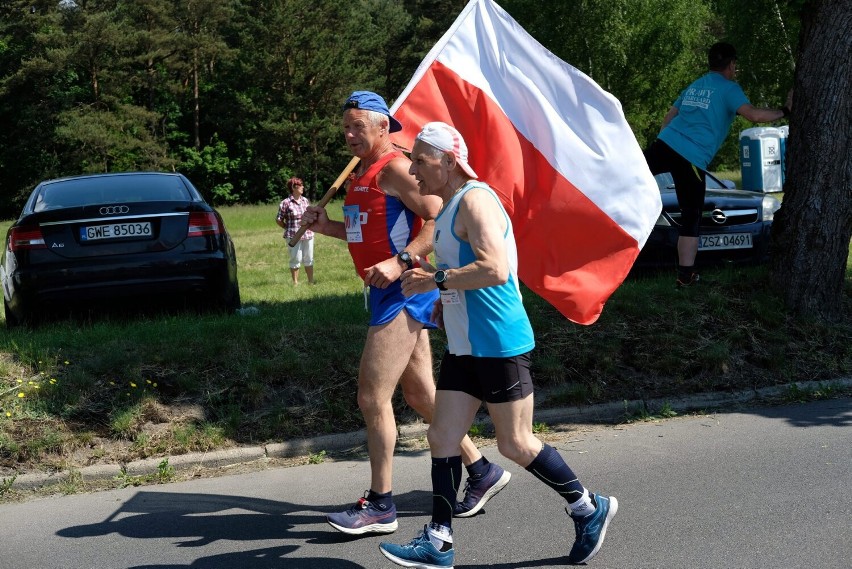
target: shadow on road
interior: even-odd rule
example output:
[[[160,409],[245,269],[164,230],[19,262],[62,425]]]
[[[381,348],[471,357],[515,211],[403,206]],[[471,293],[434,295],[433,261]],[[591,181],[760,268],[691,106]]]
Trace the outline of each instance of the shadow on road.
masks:
[[[842,398],[822,401],[815,405],[786,405],[779,407],[769,407],[751,410],[747,412],[769,418],[786,420],[790,425],[797,427],[810,427],[823,426],[846,427],[852,426],[852,398]]]
[[[56,532],[59,536],[69,538],[86,538],[114,534],[137,539],[173,539],[177,548],[200,547],[221,540],[240,541],[295,540],[300,544],[324,545],[349,542],[360,537],[346,535],[333,530],[295,530],[325,523],[324,513],[344,510],[353,504],[320,506],[226,495],[140,491],[102,522],[65,528]],[[222,554],[197,559],[189,565],[140,565],[128,569],[174,569],[198,567],[239,567],[243,569],[263,569],[285,565],[293,569],[326,568],[355,569],[363,566],[345,559],[325,557],[287,557],[304,545],[290,545]],[[431,502],[431,494],[423,490],[396,496],[398,515],[402,517],[420,515]]]

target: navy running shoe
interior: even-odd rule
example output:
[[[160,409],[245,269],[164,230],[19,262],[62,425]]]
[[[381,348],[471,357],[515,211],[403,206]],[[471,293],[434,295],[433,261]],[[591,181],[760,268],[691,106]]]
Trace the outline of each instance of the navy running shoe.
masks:
[[[454,553],[453,548],[443,552],[437,549],[431,542],[427,534],[427,526],[424,526],[424,530],[408,543],[403,545],[381,543],[379,547],[384,556],[398,565],[409,568],[428,569],[453,569]]]
[[[618,510],[618,500],[614,497],[607,497],[591,494],[591,499],[596,507],[595,512],[579,519],[570,514],[570,509],[566,508],[566,510],[574,521],[576,533],[576,538],[568,557],[569,564],[579,564],[588,561],[597,554],[604,540],[608,525]]]
[[[475,516],[484,506],[487,502],[507,485],[511,478],[511,474],[495,463],[490,463],[488,471],[479,478],[468,477],[465,486],[463,500],[454,506],[454,517],[463,518]]]
[[[359,535],[369,533],[380,533],[385,534],[392,533],[397,529],[398,525],[395,505],[391,505],[386,511],[381,509],[363,497],[351,508],[343,512],[327,514],[327,522],[334,528],[344,533],[352,535]]]

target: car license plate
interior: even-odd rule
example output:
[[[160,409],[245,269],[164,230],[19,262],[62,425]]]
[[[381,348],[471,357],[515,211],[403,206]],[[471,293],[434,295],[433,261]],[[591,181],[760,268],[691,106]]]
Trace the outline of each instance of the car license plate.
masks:
[[[752,235],[749,233],[732,233],[730,234],[702,235],[699,238],[699,250],[715,250],[738,249],[752,248]]]
[[[131,223],[116,223],[104,225],[89,226],[81,227],[80,232],[81,240],[84,241],[133,237],[150,237],[152,233],[150,222],[135,222]]]

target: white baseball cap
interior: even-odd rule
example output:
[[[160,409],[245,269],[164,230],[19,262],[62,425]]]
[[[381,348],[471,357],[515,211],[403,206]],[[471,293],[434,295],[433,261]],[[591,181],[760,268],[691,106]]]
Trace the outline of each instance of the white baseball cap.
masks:
[[[444,152],[452,153],[455,157],[457,162],[466,173],[473,178],[478,178],[476,173],[467,162],[468,158],[468,149],[466,144],[460,133],[454,127],[442,122],[430,122],[425,125],[415,139],[428,144]]]

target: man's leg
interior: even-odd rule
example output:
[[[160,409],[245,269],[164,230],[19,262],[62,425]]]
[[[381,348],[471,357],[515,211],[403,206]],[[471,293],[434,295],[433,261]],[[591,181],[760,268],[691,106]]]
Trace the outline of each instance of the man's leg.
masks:
[[[510,481],[512,475],[496,464],[492,464],[481,454],[465,431],[461,444],[461,460],[467,471],[468,476],[463,499],[455,505],[455,517],[470,517],[477,514],[489,500],[504,488]],[[433,411],[435,404],[435,394],[431,350],[428,339],[428,333],[425,329],[420,331],[417,343],[414,348],[408,366],[402,376],[401,383],[406,402],[423,417],[427,423],[434,424]]]
[[[347,534],[358,535],[366,533],[391,533],[397,529],[396,510],[392,498],[392,478],[393,456],[397,433],[392,404],[393,394],[408,363],[422,327],[402,311],[389,323],[369,327],[360,365],[358,383],[358,403],[366,424],[368,451],[371,468],[371,483],[369,493],[353,507],[344,512],[329,514],[326,520],[336,529]]]
[[[388,324],[370,327],[361,360],[358,383],[358,403],[365,420],[368,440],[368,449],[371,466],[371,490],[377,493],[386,493],[392,490],[392,478],[393,456],[397,433],[392,403],[392,398],[398,384],[402,382],[406,400],[419,413],[427,412],[430,417],[434,403],[434,383],[430,380],[426,382],[412,378],[408,368],[416,347],[422,358],[423,345],[428,350],[428,333],[403,310]]]
[[[439,390],[436,395],[434,416],[427,435],[429,441],[432,458],[431,475],[433,487],[433,508],[431,522],[415,540],[403,545],[382,543],[379,547],[383,554],[393,562],[406,567],[452,567],[454,558],[452,530],[452,522],[461,473],[461,442],[466,435],[481,404],[480,400],[460,391]]]
[[[427,423],[431,423],[435,402],[435,391],[433,373],[431,348],[429,342],[427,330],[421,329],[418,334],[417,342],[411,354],[408,365],[403,373],[400,383],[402,387],[405,399],[408,405],[424,418]],[[466,434],[461,445],[462,462],[467,466],[482,459],[481,453]]]
[[[591,494],[580,483],[577,477],[555,449],[541,442],[532,432],[534,398],[531,394],[522,399],[503,403],[488,403],[488,409],[494,423],[500,453],[517,463],[565,498],[569,505],[566,510],[574,521],[576,533],[575,541],[569,554],[569,563],[581,563],[587,561],[597,554],[603,542],[609,522],[617,511],[618,503],[615,498]]]

